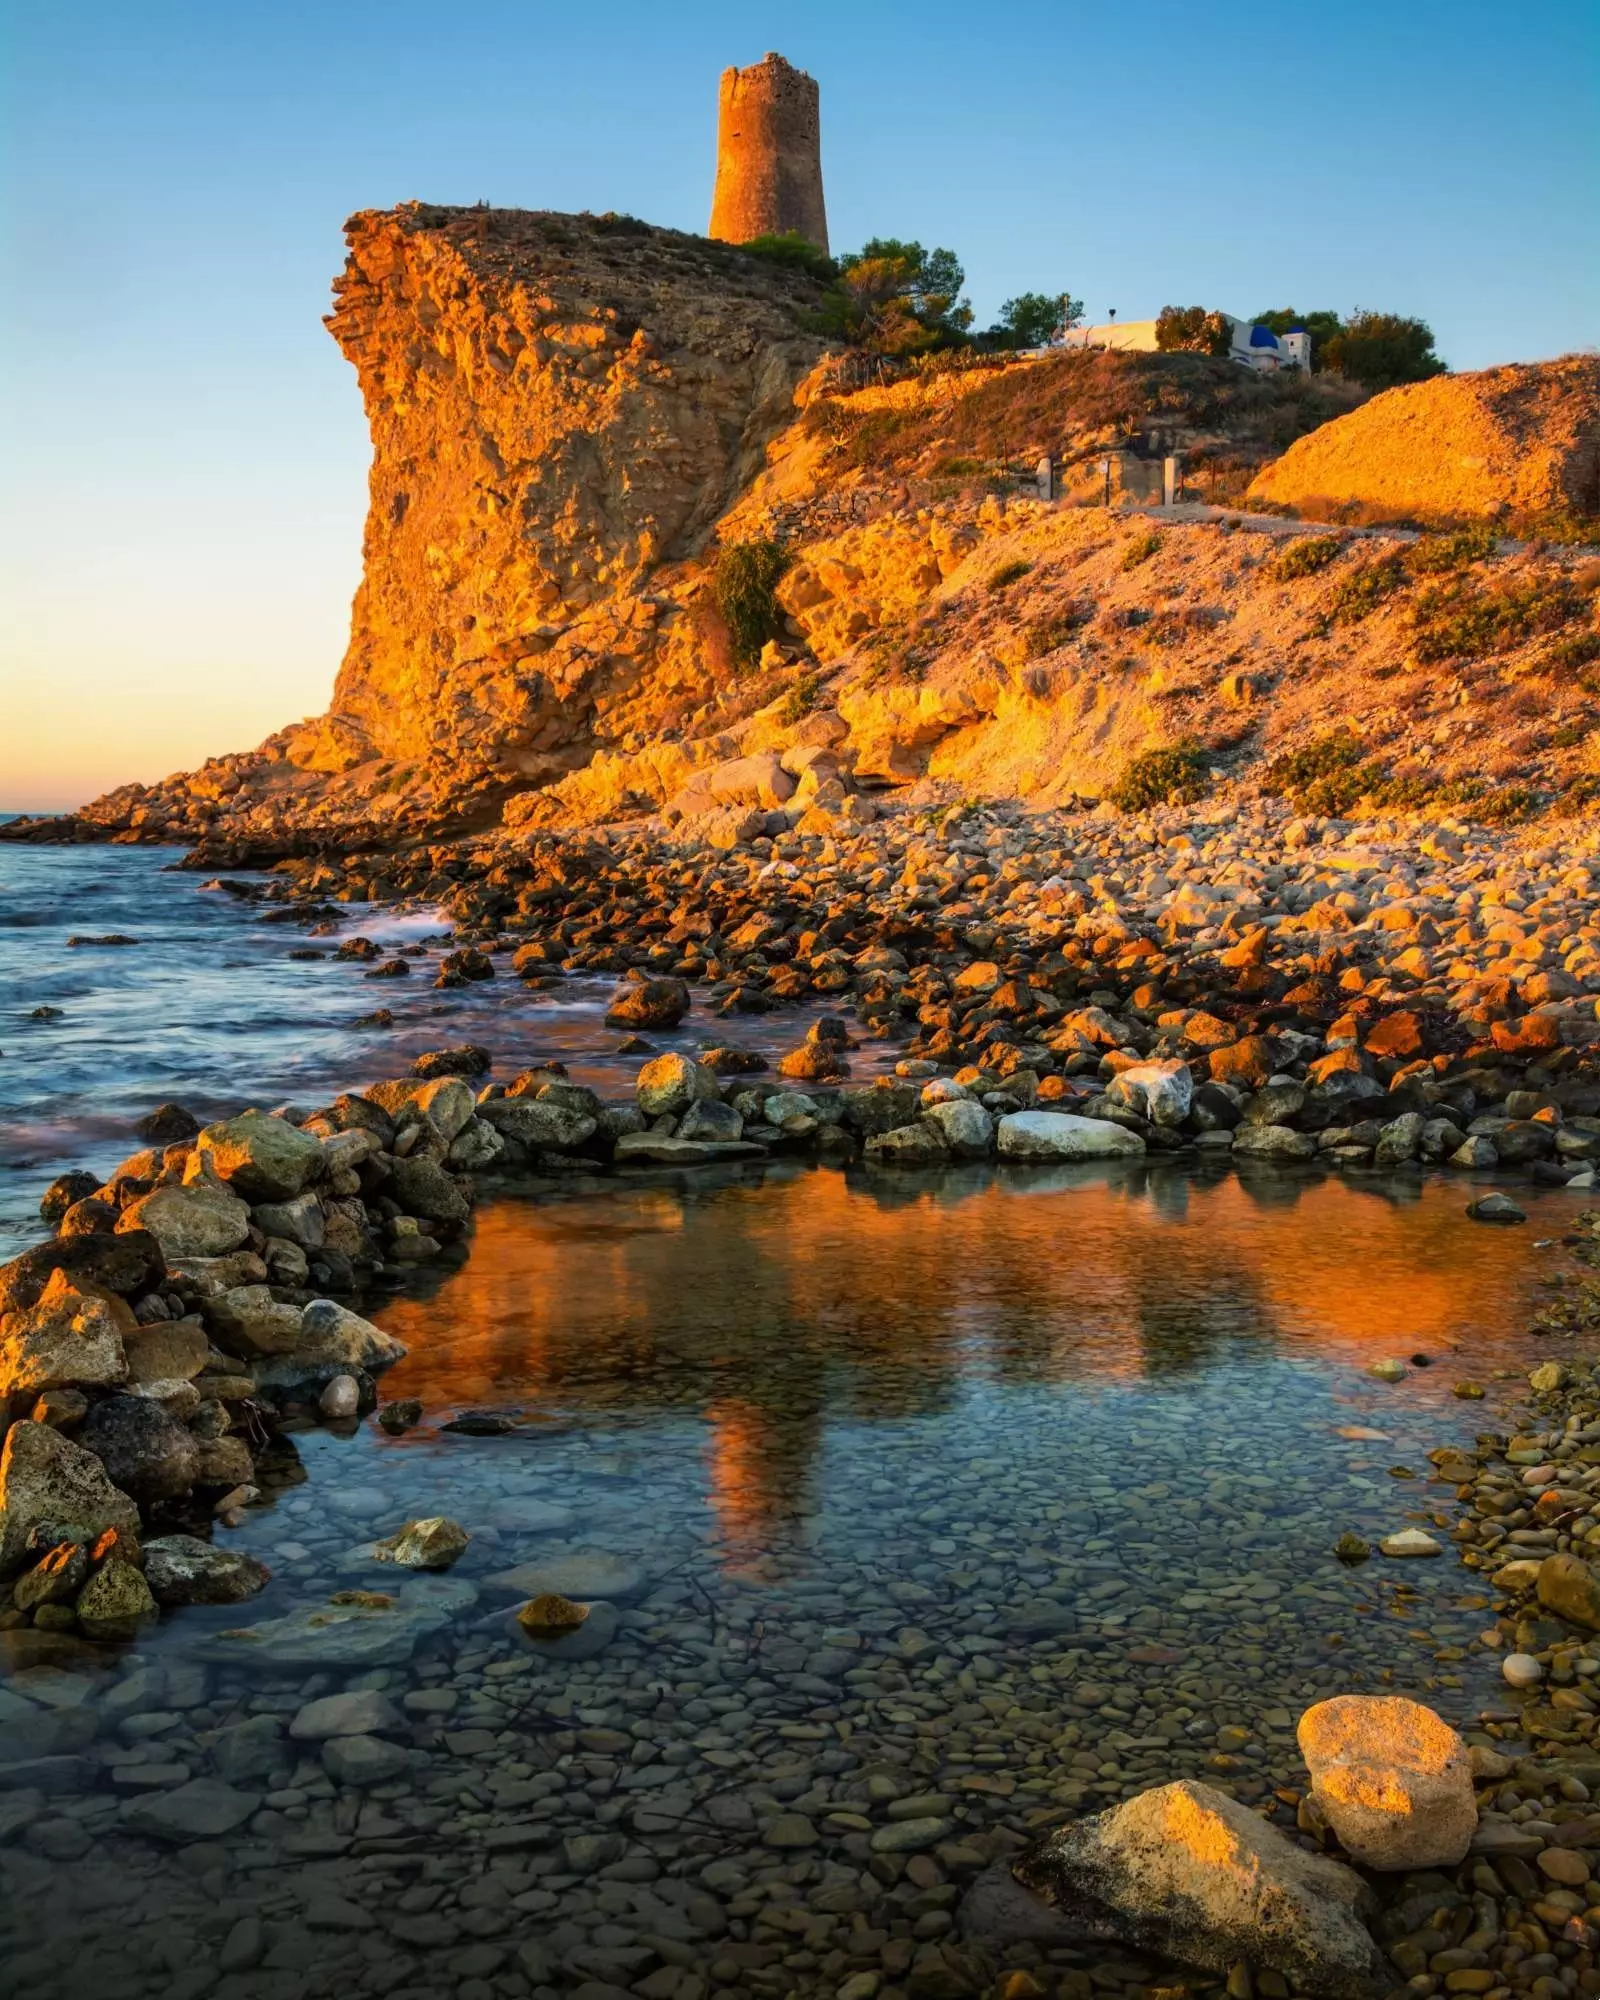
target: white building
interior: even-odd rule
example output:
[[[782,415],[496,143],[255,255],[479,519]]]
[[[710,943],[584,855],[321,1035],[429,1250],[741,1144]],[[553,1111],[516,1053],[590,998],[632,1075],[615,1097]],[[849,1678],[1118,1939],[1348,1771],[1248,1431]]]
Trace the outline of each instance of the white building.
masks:
[[[1232,333],[1229,359],[1262,372],[1272,373],[1284,368],[1310,369],[1311,339],[1302,328],[1280,336],[1263,326],[1223,313]],[[1098,326],[1069,328],[1060,344],[1070,349],[1101,348],[1137,352],[1158,352],[1156,319],[1128,322],[1111,321]]]

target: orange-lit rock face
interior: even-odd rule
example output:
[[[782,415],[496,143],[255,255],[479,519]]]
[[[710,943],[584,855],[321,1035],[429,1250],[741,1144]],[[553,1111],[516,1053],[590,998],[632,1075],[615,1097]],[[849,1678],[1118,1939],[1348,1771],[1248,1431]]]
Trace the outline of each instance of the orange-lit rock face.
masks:
[[[798,275],[752,263],[729,278],[706,245],[672,232],[532,212],[409,208],[355,215],[330,330],[358,372],[374,445],[363,575],[333,706],[337,759],[441,757],[551,775],[593,752],[597,717],[620,698],[671,641],[672,589],[645,590],[659,567],[694,551],[732,495],[760,464],[764,437],[790,414],[793,386],[819,349],[800,329],[795,307],[811,290]],[[293,748],[302,763],[324,759],[321,728]]]
[[[1314,1705],[1301,1719],[1296,1735],[1312,1778],[1312,1796],[1346,1849],[1358,1860],[1382,1871],[1456,1864],[1465,1855],[1478,1819],[1467,1750],[1459,1734],[1429,1708],[1404,1698],[1345,1696]]]
[[[479,1211],[471,1259],[431,1297],[397,1300],[380,1318],[411,1350],[385,1380],[385,1396],[418,1396],[429,1409],[515,1400],[535,1412],[598,1415],[611,1408],[697,1416],[705,1425],[706,1492],[731,1558],[742,1562],[818,1496],[820,1461],[830,1427],[939,1418],[970,1391],[1058,1384],[1161,1386],[1246,1352],[1285,1351],[1356,1366],[1384,1353],[1430,1348],[1523,1316],[1521,1281],[1508,1273],[1502,1241],[1468,1223],[1450,1197],[1403,1206],[1327,1182],[1302,1206],[1291,1183],[1130,1181],[1075,1168],[1017,1193],[985,1168],[939,1186],[818,1171],[707,1195],[643,1189],[548,1205],[493,1201]],[[1448,1397],[1446,1371],[1433,1371],[1429,1392]]]

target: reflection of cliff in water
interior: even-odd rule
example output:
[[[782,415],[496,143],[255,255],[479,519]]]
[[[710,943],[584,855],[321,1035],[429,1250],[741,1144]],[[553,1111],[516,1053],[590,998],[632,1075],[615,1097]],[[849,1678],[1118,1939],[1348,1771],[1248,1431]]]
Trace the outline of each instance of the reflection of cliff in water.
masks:
[[[1160,1384],[1274,1355],[1347,1362],[1425,1346],[1437,1352],[1485,1321],[1515,1324],[1521,1305],[1507,1290],[1526,1282],[1492,1233],[1474,1229],[1444,1183],[1412,1183],[1409,1197],[1306,1176],[1079,1168],[1024,1173],[978,1167],[939,1175],[868,1175],[783,1167],[758,1178],[609,1188],[549,1203],[499,1199],[480,1212],[470,1259],[426,1297],[395,1303],[381,1317],[413,1350],[384,1383],[387,1394],[419,1396],[428,1408],[497,1403],[569,1417],[680,1414],[707,1427],[710,1492],[731,1540],[759,1540],[775,1519],[804,1515],[829,1426],[917,1422],[984,1390]]]

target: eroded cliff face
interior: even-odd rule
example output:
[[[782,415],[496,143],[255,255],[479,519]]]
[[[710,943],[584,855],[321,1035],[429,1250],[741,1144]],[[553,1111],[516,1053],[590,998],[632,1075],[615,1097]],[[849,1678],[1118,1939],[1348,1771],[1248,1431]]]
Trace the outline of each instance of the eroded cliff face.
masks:
[[[288,745],[292,761],[334,769],[377,756],[505,766],[536,779],[586,759],[605,732],[604,714],[667,645],[684,612],[672,595],[671,566],[694,554],[738,490],[761,466],[767,437],[792,414],[793,389],[820,349],[798,324],[807,281],[695,239],[633,223],[505,211],[404,209],[355,215],[347,226],[350,252],[328,328],[357,371],[374,442],[363,576],[329,718]]]

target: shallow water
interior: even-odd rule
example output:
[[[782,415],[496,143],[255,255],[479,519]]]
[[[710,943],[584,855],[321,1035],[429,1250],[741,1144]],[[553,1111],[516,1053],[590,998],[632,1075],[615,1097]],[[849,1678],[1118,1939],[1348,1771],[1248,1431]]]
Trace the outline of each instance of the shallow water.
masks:
[[[273,1498],[231,1540],[272,1565],[269,1590],[245,1606],[174,1615],[109,1677],[34,1669],[0,1685],[48,1713],[74,1760],[14,1800],[3,1864],[30,1993],[566,1993],[833,1993],[856,1970],[894,1975],[944,1936],[943,1918],[997,1825],[1017,1832],[1182,1774],[1258,1799],[1301,1778],[1292,1724],[1308,1701],[1342,1690],[1409,1689],[1461,1722],[1498,1698],[1484,1593],[1454,1557],[1343,1568],[1330,1554],[1337,1536],[1448,1522],[1450,1490],[1428,1485],[1427,1448],[1473,1437],[1494,1405],[1456,1400],[1453,1383],[1527,1368],[1541,1252],[1580,1203],[1558,1192],[1531,1195],[1532,1227],[1498,1232],[1468,1223],[1457,1181],[1353,1184],[1167,1167],[884,1177],[787,1167],[484,1205],[466,1264],[376,1315],[412,1345],[383,1388],[426,1405],[416,1432],[302,1430]],[[363,1668],[271,1662],[272,1642],[219,1636],[280,1618],[340,1617],[328,1599],[351,1587],[400,1595],[375,1621],[436,1627]],[[367,1688],[396,1703],[367,1783],[284,1731],[310,1698]],[[136,1832],[151,1799],[219,1770],[240,1797],[235,1827],[173,1847]],[[364,1553],[372,1538],[433,1512],[462,1521],[473,1543],[447,1579],[402,1578]],[[559,1658],[514,1635],[509,1607],[547,1584],[592,1599],[593,1658]],[[69,1917],[27,1913],[64,1861],[95,1890]],[[461,1407],[514,1412],[508,1435],[467,1437],[440,1428]],[[1364,1372],[1387,1354],[1429,1356],[1396,1387]]]
[[[293,1100],[311,1107],[339,1091],[404,1073],[420,1051],[474,1040],[489,1047],[502,1078],[549,1057],[566,1061],[577,1079],[621,1097],[637,1071],[637,1059],[614,1054],[619,1036],[602,1022],[612,980],[576,978],[536,991],[509,975],[443,992],[432,986],[439,953],[451,947],[437,911],[402,914],[349,904],[334,923],[262,923],[269,906],[240,900],[174,868],[180,849],[142,847],[0,848],[0,1259],[13,1255],[39,1234],[38,1197],[47,1181],[71,1166],[107,1171],[139,1146],[134,1121],[163,1101],[177,1099],[202,1119]],[[713,1041],[776,1048],[792,1046],[816,1010],[777,1018],[709,1016],[696,1008],[678,1030],[651,1036],[663,1048]],[[389,950],[427,945],[407,979],[368,981],[362,965],[331,958],[339,942],[360,934]],[[73,937],[132,936],[133,945],[68,944]],[[363,1026],[361,1017],[383,1008],[393,1014],[392,1026]],[[325,950],[324,960],[292,960],[295,949]],[[868,1050],[856,1062],[868,1074],[878,1052]]]

